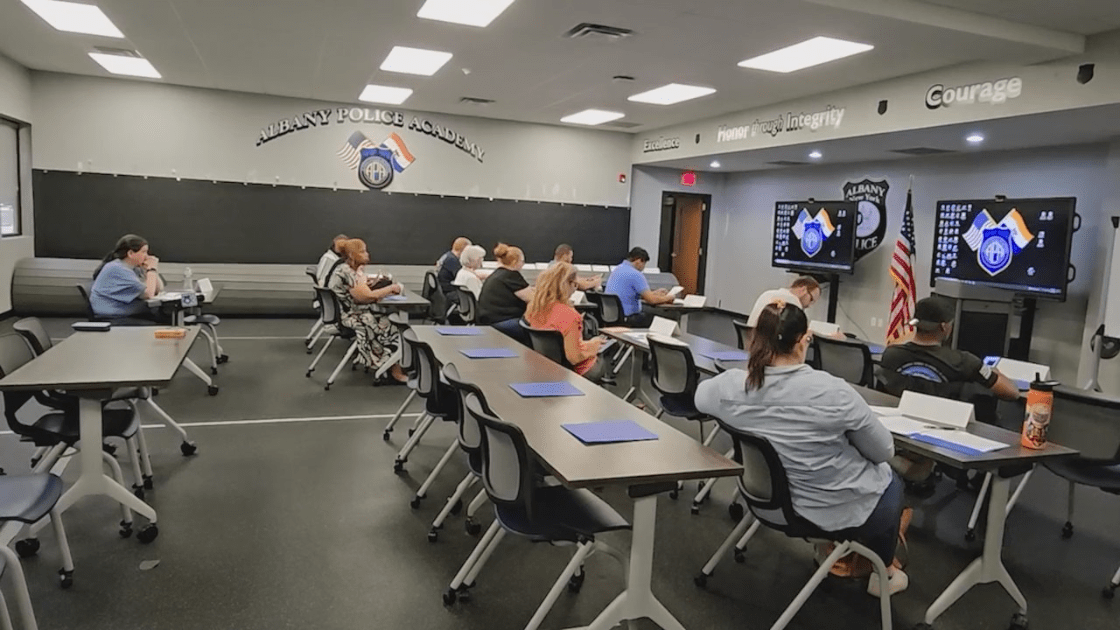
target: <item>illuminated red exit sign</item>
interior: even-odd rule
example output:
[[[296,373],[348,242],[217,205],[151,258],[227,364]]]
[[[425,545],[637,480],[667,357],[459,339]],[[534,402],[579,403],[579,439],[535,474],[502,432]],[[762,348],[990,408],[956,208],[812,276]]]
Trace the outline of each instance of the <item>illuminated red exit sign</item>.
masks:
[[[696,172],[692,171],[685,171],[681,173],[680,181],[681,185],[691,187],[696,185],[697,181],[697,176]]]

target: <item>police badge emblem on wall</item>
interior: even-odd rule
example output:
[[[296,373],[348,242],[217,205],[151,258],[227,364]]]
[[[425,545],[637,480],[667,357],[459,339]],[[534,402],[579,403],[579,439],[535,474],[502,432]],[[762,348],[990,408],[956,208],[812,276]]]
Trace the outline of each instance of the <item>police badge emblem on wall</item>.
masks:
[[[886,232],[886,202],[889,186],[886,180],[876,181],[865,179],[859,182],[848,182],[843,185],[844,201],[857,203],[857,215],[855,260],[859,260],[874,250],[883,242]]]

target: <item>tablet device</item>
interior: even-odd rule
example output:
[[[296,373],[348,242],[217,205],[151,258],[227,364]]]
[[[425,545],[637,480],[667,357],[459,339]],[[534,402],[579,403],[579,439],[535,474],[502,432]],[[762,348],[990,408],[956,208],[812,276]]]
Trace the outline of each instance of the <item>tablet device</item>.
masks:
[[[72,324],[72,328],[76,331],[86,332],[87,331],[95,331],[102,332],[111,330],[111,322],[76,322]]]

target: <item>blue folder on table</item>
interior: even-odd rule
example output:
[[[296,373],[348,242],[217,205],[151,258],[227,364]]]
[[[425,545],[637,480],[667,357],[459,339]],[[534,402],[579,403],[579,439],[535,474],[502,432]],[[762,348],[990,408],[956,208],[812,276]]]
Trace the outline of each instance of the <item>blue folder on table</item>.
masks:
[[[907,436],[912,439],[959,453],[972,456],[978,456],[984,454],[983,452],[965,445],[959,444],[922,433],[917,433]]]
[[[745,361],[749,359],[749,355],[747,352],[739,350],[728,350],[726,351],[712,351],[700,352],[701,355],[714,360],[727,361]]]
[[[867,345],[871,354],[882,354],[885,350],[885,346],[880,345],[876,344],[868,343],[865,345]]]
[[[558,382],[541,382],[519,383],[511,383],[510,387],[522,397],[552,397],[581,396],[585,394],[570,383],[565,381]]]
[[[385,302],[389,302],[404,301],[408,299],[405,295],[390,295],[382,298],[378,301]]]
[[[659,436],[632,420],[618,420],[616,421],[603,421],[580,423],[563,424],[562,427],[585,444],[616,443],[620,442],[657,440]]]
[[[480,328],[472,327],[437,327],[435,332],[445,336],[474,336],[483,334],[483,332]]]
[[[469,348],[460,350],[461,353],[469,358],[474,359],[499,358],[513,358],[518,356],[517,352],[511,349],[505,348]]]

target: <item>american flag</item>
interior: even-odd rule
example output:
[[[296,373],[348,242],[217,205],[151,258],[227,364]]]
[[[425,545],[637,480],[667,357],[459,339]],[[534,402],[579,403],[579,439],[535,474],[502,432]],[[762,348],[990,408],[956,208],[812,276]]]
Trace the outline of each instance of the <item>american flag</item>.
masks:
[[[361,148],[369,149],[376,148],[376,145],[371,141],[360,131],[355,131],[337,153],[339,156],[352,170],[357,168],[361,160]]]
[[[908,192],[903,218],[902,228],[892,256],[889,272],[895,284],[890,307],[889,327],[887,337],[888,341],[897,341],[911,333],[912,329],[909,323],[913,316],[916,298],[916,287],[914,275],[915,255],[915,242],[912,197],[912,188]]]

